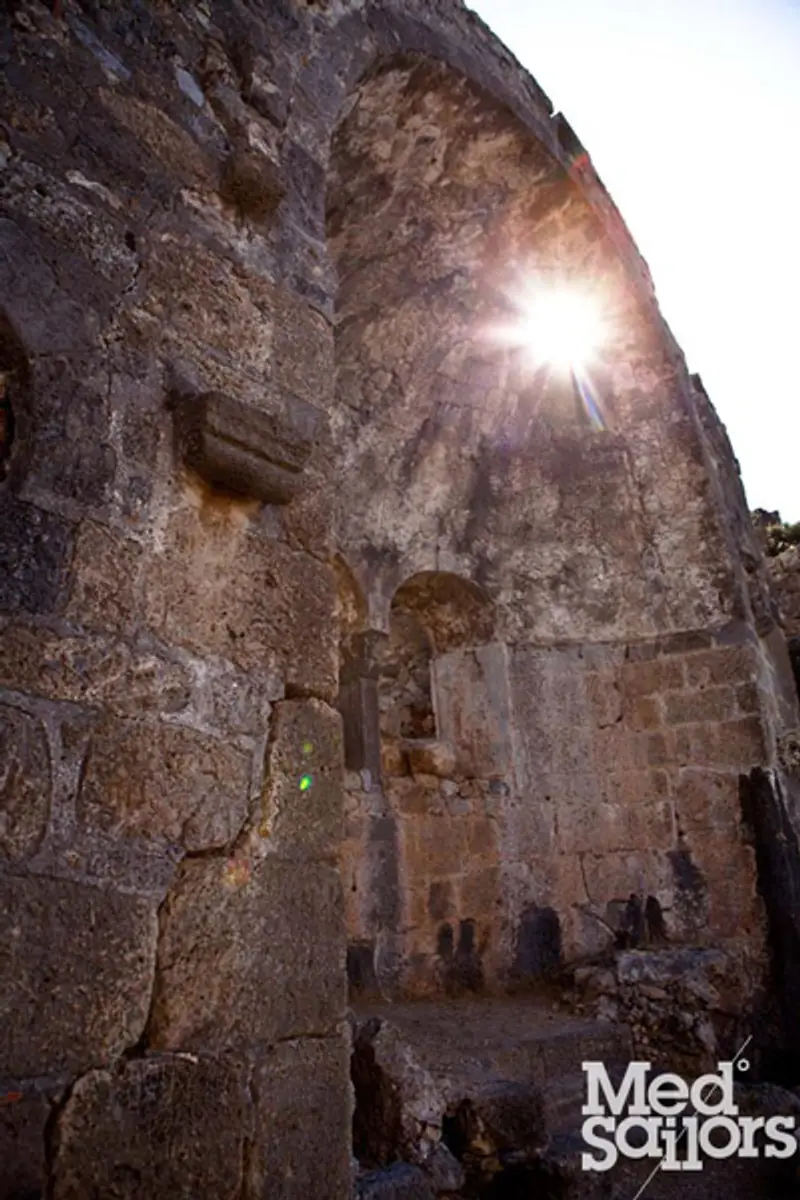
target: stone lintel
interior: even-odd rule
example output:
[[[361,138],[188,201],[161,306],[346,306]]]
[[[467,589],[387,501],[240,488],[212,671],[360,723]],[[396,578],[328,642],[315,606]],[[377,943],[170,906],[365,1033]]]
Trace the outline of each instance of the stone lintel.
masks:
[[[206,393],[179,396],[177,403],[179,441],[184,462],[210,484],[271,504],[288,504],[301,491],[303,471],[312,449],[319,415],[313,406],[288,395],[283,396],[280,411],[262,411],[220,392],[212,391]]]

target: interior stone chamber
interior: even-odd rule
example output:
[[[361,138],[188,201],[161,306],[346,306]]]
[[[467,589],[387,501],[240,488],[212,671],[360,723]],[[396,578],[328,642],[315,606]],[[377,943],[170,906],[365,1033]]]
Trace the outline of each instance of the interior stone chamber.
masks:
[[[647,267],[570,125],[485,25],[457,0],[161,3],[21,0],[0,13],[0,968],[0,1197],[43,1188],[52,1200],[167,1195],[342,1200],[351,1190],[350,1000],[507,995],[612,948],[669,945],[722,949],[743,967],[742,1018],[753,1019],[768,996],[782,1053],[797,1054],[799,716],[791,665],[731,447],[711,404],[660,315]],[[603,423],[590,421],[574,389],[485,333],[509,317],[508,280],[519,269],[599,290],[613,321],[592,372]]]

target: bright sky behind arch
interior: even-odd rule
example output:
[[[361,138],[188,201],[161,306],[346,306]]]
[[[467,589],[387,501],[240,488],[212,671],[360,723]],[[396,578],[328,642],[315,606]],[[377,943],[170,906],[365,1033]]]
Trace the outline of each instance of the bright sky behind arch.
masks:
[[[619,209],[650,268],[662,312],[685,353],[691,371],[698,372],[728,432],[740,464],[750,506],[780,511],[784,521],[800,521],[800,0],[466,0],[533,76],[572,126]]]

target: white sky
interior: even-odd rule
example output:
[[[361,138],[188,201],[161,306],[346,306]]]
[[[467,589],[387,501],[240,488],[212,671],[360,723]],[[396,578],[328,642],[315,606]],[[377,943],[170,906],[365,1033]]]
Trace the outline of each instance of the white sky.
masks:
[[[690,370],[698,372],[729,433],[742,470],[750,506],[780,510],[785,521],[800,519],[800,0],[536,0],[466,0],[538,81],[584,144],[651,269],[662,311],[686,355]]]

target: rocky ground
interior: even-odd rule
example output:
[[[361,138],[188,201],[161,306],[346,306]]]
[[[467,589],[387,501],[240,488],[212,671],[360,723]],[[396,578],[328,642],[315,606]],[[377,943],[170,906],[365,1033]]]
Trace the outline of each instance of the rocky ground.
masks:
[[[586,1082],[581,1063],[600,1060],[618,1080],[630,1061],[644,1058],[663,1070],[669,1065],[691,1081],[726,1055],[725,1043],[739,1034],[734,1017],[737,975],[720,952],[681,950],[662,953],[624,952],[608,963],[582,967],[548,991],[508,998],[476,998],[372,1006],[353,1012],[355,1112],[354,1125],[354,1197],[358,1200],[516,1200],[633,1200],[653,1170],[653,1159],[621,1161],[610,1173],[588,1173],[581,1169],[581,1124]],[[657,1173],[646,1189],[648,1200],[696,1200],[800,1197],[796,1162],[760,1159],[706,1160],[701,1173]],[[744,1080],[736,1084],[736,1097],[743,1114],[800,1116],[800,1091]]]

